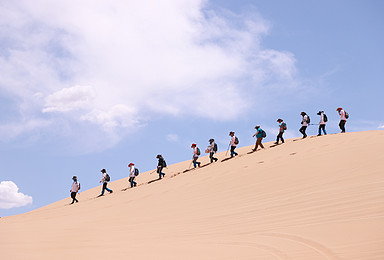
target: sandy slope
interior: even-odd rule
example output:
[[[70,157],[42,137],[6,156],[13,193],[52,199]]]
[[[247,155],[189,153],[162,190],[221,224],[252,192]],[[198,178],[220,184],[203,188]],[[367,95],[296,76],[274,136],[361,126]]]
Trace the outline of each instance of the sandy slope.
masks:
[[[184,173],[179,173],[188,167],[189,161],[169,166],[165,180],[147,183],[156,178],[156,174],[142,173],[138,179],[141,185],[133,189],[121,191],[128,186],[127,179],[119,180],[109,184],[116,192],[96,199],[101,187],[82,192],[79,198],[81,202],[70,207],[68,198],[29,213],[0,219],[0,241],[1,259],[203,259],[384,259],[384,175],[383,164],[384,130],[323,136],[296,141],[289,140],[284,144],[248,155],[249,147],[239,148],[240,157]],[[205,156],[202,163],[209,161]]]

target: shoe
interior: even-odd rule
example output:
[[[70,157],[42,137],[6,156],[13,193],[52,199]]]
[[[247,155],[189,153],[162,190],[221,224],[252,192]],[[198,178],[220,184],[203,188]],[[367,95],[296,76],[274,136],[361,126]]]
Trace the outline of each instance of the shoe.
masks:
[[[277,145],[278,145],[278,142],[273,143]]]
[[[111,190],[110,193],[113,193],[113,190]]]
[[[321,136],[321,134],[316,135],[319,136]]]

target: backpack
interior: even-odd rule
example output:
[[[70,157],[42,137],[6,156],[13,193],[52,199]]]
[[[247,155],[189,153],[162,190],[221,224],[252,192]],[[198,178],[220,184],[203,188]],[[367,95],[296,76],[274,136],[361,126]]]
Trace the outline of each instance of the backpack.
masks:
[[[78,183],[78,190],[80,190],[80,183]]]
[[[307,114],[307,119],[306,121],[309,125],[310,121],[310,118]]]
[[[134,175],[137,176],[139,175],[139,170],[136,168],[135,167]]]
[[[282,126],[283,130],[287,130],[287,127],[285,123],[283,123]]]
[[[345,114],[345,118],[348,119],[349,118],[349,114],[345,111],[344,110]]]
[[[237,144],[235,145],[239,144],[239,140],[236,136],[235,139],[234,144]]]
[[[217,152],[218,148],[217,144],[215,142],[213,149],[214,152]]]
[[[110,181],[110,177],[108,173],[107,172],[105,179],[105,181],[109,182]]]
[[[265,131],[264,130],[260,130],[262,131],[262,138],[265,138],[267,136]]]
[[[166,160],[163,160],[162,165],[163,167],[167,167],[167,165],[165,161]]]
[[[327,116],[325,115],[327,114],[323,114],[324,123],[325,122],[329,121],[328,120]]]
[[[197,146],[197,155],[200,155],[201,153],[199,148]]]

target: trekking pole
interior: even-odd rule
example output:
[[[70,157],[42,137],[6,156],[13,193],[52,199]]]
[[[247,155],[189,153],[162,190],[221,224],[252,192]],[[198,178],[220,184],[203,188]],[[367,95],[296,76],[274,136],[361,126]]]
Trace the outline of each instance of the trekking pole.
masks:
[[[193,159],[190,163],[189,167],[187,168],[190,169],[193,161]]]
[[[227,156],[231,143],[232,142],[230,142],[226,152],[226,155],[224,156]]]

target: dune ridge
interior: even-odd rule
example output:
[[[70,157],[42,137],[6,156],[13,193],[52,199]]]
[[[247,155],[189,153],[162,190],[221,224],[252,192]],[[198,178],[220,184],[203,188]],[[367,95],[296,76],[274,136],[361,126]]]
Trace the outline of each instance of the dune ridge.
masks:
[[[314,259],[384,259],[384,171],[381,165],[384,160],[384,131],[369,131],[286,140],[285,144],[270,148],[272,143],[264,144],[267,149],[248,154],[252,147],[242,147],[237,149],[239,156],[233,159],[208,165],[199,169],[183,172],[191,162],[187,161],[168,166],[165,179],[156,182],[157,174],[141,173],[138,178],[138,187],[128,190],[127,178],[115,181],[108,184],[115,192],[95,199],[100,192],[100,186],[83,192],[79,196],[80,203],[70,206],[68,198],[27,213],[0,219],[0,248],[3,259],[66,259],[70,258],[97,259],[113,258],[122,259]],[[210,158],[201,156],[202,165],[207,164]],[[224,159],[225,152],[217,154],[220,160]]]

